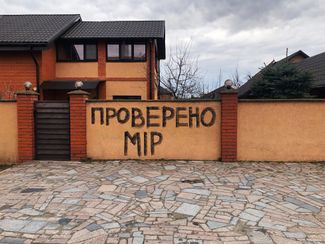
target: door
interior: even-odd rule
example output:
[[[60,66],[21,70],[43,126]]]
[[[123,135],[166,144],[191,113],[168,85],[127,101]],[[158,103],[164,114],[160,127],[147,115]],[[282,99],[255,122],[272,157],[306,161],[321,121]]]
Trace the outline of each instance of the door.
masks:
[[[69,102],[53,101],[37,101],[35,104],[35,141],[36,159],[41,160],[70,160],[70,111]]]

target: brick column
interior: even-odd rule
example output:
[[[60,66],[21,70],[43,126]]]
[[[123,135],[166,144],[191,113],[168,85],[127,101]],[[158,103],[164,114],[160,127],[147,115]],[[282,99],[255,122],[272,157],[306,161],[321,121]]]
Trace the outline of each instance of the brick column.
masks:
[[[19,162],[27,161],[29,160],[33,160],[35,155],[35,134],[34,127],[35,129],[34,120],[34,102],[38,100],[38,93],[31,91],[16,92],[17,98],[17,115],[18,137],[18,158]]]
[[[221,160],[230,162],[237,160],[237,118],[238,100],[237,91],[233,89],[225,89],[220,92],[221,96]]]
[[[81,90],[76,90],[68,93],[70,100],[70,146],[71,160],[78,161],[87,157],[87,152],[86,123],[86,101],[88,98],[89,93]]]
[[[106,43],[104,41],[100,41],[98,44],[98,78],[101,80],[106,80]]]

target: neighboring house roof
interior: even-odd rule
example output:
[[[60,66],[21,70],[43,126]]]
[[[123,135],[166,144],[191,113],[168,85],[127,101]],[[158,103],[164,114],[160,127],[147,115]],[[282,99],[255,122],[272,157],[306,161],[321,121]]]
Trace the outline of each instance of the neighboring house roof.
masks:
[[[159,52],[159,58],[165,58],[165,21],[157,20],[155,21],[83,21],[78,23],[71,28],[64,34],[61,37],[61,39],[120,39],[122,38],[127,39],[157,39]]]
[[[301,70],[308,71],[312,74],[312,80],[313,78],[312,87],[314,88],[321,87],[325,87],[325,52],[319,54],[306,59],[301,62],[297,64],[297,68]]]
[[[162,95],[169,95],[173,96],[172,92],[171,92],[167,89],[163,87],[160,86],[159,89],[159,94]]]
[[[274,60],[269,64],[267,65],[252,77],[238,89],[238,96],[241,97],[246,95],[250,90],[255,82],[256,82],[262,78],[262,70],[271,66],[281,65],[282,64],[288,61],[289,62],[290,62],[296,58],[297,56],[301,56],[306,59],[305,60],[309,58],[309,56],[305,53],[302,51],[300,50],[278,61],[274,61]]]
[[[46,45],[55,39],[66,31],[70,27],[76,22],[80,20],[81,18],[79,14],[57,14],[51,15],[45,14],[47,15],[0,15],[0,45]]]
[[[202,97],[200,98],[207,99],[219,99],[220,97],[220,92],[223,88],[223,86],[220,87],[206,94],[202,95]]]
[[[298,66],[305,62],[307,63],[302,67],[300,68],[305,70],[308,65],[309,67],[311,62],[307,62],[310,58],[307,54],[300,50],[290,55],[289,56],[278,61],[273,61],[267,65],[252,77],[238,89],[238,96],[241,97],[246,96],[249,92],[255,82],[256,82],[262,78],[262,71],[266,68],[271,66],[280,65],[287,61],[295,64]],[[211,99],[220,98],[220,91],[221,91],[223,87],[220,87],[207,94],[203,95],[202,99],[203,98],[207,98]],[[301,57],[301,60],[297,61],[297,57]],[[325,61],[323,64],[324,68],[324,72],[325,71]],[[322,83],[325,85],[325,82]],[[318,59],[317,62],[319,62]],[[324,73],[322,74],[325,75]]]

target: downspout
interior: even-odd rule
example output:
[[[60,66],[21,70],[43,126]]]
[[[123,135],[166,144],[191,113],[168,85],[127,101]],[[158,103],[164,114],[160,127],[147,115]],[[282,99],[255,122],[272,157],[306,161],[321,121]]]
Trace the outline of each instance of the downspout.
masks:
[[[158,100],[160,100],[160,84],[161,86],[160,77],[160,61],[157,60],[157,62],[159,62],[157,66],[158,68],[157,72],[158,72],[157,76],[158,80]]]
[[[32,48],[31,46],[30,52],[33,60],[35,64],[36,78],[37,88],[37,92],[40,92],[40,70],[39,66],[40,67],[35,55],[32,49]]]
[[[149,90],[150,88],[149,97],[150,101],[152,98],[152,40],[150,40],[149,43],[150,43],[149,48],[149,64],[150,62],[149,71],[149,77],[150,75],[149,82]]]

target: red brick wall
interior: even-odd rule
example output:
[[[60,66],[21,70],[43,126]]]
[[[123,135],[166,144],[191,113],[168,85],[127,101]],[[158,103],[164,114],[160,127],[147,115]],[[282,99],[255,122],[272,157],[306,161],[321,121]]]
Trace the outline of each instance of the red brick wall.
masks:
[[[86,127],[86,101],[88,96],[84,94],[75,94],[83,91],[75,91],[70,93],[70,140],[71,160],[77,161],[83,159],[87,157],[87,148]]]
[[[52,45],[47,49],[42,50],[42,61],[40,64],[41,68],[40,66],[41,73],[40,71],[40,79],[41,81],[46,80],[55,79],[56,75],[56,49],[54,45]]]
[[[35,155],[35,148],[34,125],[34,101],[38,100],[38,95],[31,92],[31,94],[27,94],[30,92],[24,93],[17,93],[17,115],[18,137],[18,152],[19,162],[21,162],[29,160],[33,160]]]
[[[237,92],[233,91],[226,91],[221,93],[221,157],[222,161],[237,161],[237,115],[238,101]]]
[[[99,41],[98,44],[98,78],[104,80],[106,79],[106,43],[103,41]]]
[[[154,93],[155,69],[155,47],[154,43],[150,43],[150,41],[147,46],[147,81],[148,79],[147,88],[147,95],[148,99],[154,99]],[[150,66],[151,68],[151,85],[150,82]],[[150,45],[151,47],[151,53],[150,50]],[[151,58],[151,64],[150,61],[150,56]]]
[[[36,70],[35,65],[30,52],[26,51],[13,52],[13,51],[8,52],[4,51],[0,51],[0,95],[2,98],[11,99],[14,97],[14,92],[24,89],[23,85],[24,81],[29,81],[33,83],[33,87],[37,86],[36,85]],[[38,58],[40,61],[40,53],[36,53]]]

